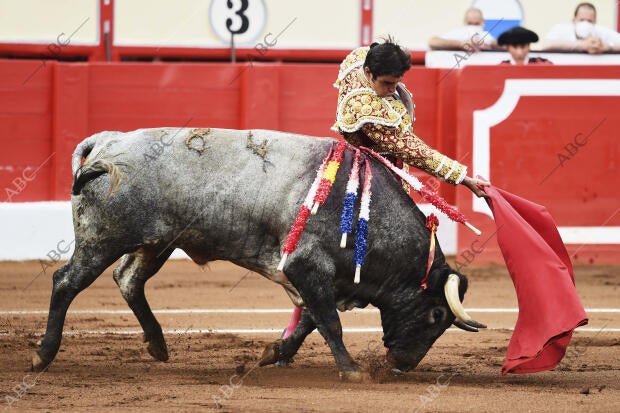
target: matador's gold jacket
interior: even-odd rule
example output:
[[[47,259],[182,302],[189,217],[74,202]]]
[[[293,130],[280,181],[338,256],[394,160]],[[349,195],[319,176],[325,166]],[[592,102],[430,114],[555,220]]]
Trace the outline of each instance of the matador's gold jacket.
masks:
[[[338,77],[334,85],[339,91],[336,121],[332,129],[340,133],[350,143],[356,146],[366,146],[378,152],[387,152],[406,163],[414,166],[432,175],[439,177],[452,184],[459,184],[467,175],[467,167],[432,149],[413,133],[413,103],[411,94],[401,82],[396,89],[400,98],[391,97],[381,98],[375,93],[363,70],[363,64],[369,49],[368,47],[362,47],[351,52],[341,64]]]

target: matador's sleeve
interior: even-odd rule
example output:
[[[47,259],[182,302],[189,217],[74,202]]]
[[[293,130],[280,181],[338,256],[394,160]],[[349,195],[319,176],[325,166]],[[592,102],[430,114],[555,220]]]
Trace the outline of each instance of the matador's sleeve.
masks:
[[[392,127],[379,124],[366,123],[361,126],[361,131],[370,139],[375,143],[380,150],[390,153],[404,162],[455,185],[461,183],[467,174],[467,167],[431,148],[419,138],[411,132],[411,129],[403,131],[397,127]]]

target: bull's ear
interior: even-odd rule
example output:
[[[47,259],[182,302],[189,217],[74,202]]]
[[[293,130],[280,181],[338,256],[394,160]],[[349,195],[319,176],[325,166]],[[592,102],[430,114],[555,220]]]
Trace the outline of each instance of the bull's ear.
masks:
[[[467,277],[459,273],[455,273],[458,275],[460,281],[459,284],[459,297],[462,302],[464,300],[464,296],[468,288],[468,281]]]
[[[434,295],[444,295],[444,286],[450,274],[456,274],[459,278],[459,295],[462,302],[463,299],[468,287],[468,282],[467,277],[454,270],[446,265],[439,268],[433,268],[430,273],[427,282],[428,287],[427,291]]]
[[[450,273],[449,269],[439,268],[435,268],[431,270],[427,279],[427,283],[428,287],[426,291],[434,295],[444,295],[443,289],[446,282]]]

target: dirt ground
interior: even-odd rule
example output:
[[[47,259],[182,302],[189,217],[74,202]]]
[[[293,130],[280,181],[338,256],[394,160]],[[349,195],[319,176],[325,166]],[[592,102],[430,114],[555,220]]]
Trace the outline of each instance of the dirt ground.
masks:
[[[129,411],[300,412],[514,412],[620,412],[620,267],[576,267],[577,287],[586,309],[609,309],[589,312],[589,330],[576,332],[564,360],[554,371],[525,375],[499,375],[516,317],[516,312],[470,312],[476,318],[490,326],[488,330],[473,334],[450,329],[436,343],[415,371],[396,377],[384,368],[378,313],[371,311],[342,314],[344,329],[371,328],[371,332],[345,332],[345,342],[350,352],[372,374],[372,382],[357,384],[340,382],[332,355],[319,334],[311,334],[290,368],[255,367],[264,346],[277,338],[290,317],[287,312],[208,312],[204,309],[289,309],[291,305],[282,289],[259,276],[228,263],[217,262],[203,268],[184,260],[169,261],[155,278],[147,284],[147,296],[153,310],[177,309],[190,311],[155,312],[164,329],[170,353],[169,362],[153,361],[143,345],[139,324],[120,295],[109,270],[75,300],[68,315],[61,349],[50,369],[40,375],[29,372],[31,355],[44,331],[51,287],[51,273],[59,264],[43,269],[39,262],[0,263],[0,411]],[[470,289],[465,300],[465,308],[516,308],[516,300],[510,277],[504,267],[469,267]],[[218,332],[227,329],[275,329],[271,332]]]

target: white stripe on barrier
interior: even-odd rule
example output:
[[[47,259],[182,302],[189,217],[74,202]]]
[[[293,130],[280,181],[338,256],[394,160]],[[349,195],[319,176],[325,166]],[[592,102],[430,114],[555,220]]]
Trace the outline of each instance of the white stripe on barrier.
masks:
[[[470,309],[466,309],[467,312],[476,313],[518,313],[519,309],[517,308],[472,308]],[[586,313],[620,313],[620,308],[585,308]]]
[[[254,313],[259,314],[282,313],[291,313],[293,308],[279,309],[197,309],[167,309],[153,310],[153,314],[241,314]],[[91,310],[79,310],[67,311],[71,315],[79,315],[86,314],[90,315],[97,314],[132,314],[132,310],[99,310],[93,309]],[[518,313],[518,308],[470,308],[465,310],[469,313]],[[38,315],[47,314],[48,310],[7,310],[0,311],[0,315]],[[586,313],[620,313],[620,308],[585,308]],[[355,309],[346,313],[378,313],[379,309]]]
[[[163,333],[167,335],[200,334],[282,334],[282,328],[272,328],[268,329],[187,329],[183,330],[179,329],[164,330]],[[82,330],[78,331],[71,331],[63,332],[63,336],[90,335],[139,335],[143,334],[143,330]],[[615,333],[620,332],[620,328],[592,327],[580,327],[575,330],[577,332]],[[382,333],[383,329],[374,327],[357,327],[353,328],[343,328],[343,333]],[[483,329],[480,331],[514,331],[513,327],[490,327],[492,328]],[[466,333],[468,332],[452,327],[445,332],[461,332]],[[16,334],[2,332],[0,336],[16,336]],[[312,333],[318,333],[316,329]],[[39,334],[43,334],[42,330]]]

